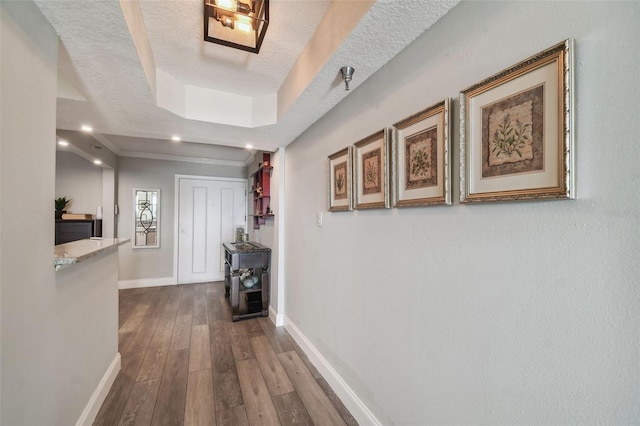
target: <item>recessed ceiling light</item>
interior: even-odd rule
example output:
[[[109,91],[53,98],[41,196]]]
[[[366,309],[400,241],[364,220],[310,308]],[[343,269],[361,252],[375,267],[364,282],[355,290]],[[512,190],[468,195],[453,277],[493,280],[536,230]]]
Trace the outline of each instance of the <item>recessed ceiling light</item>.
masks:
[[[176,135],[173,135],[171,138],[171,140],[175,142],[179,142],[181,141],[181,137]]]
[[[87,125],[82,125],[81,128],[83,131],[88,132],[92,132],[93,130],[93,128],[91,126]]]
[[[249,144],[246,144],[245,147],[247,150],[251,150],[253,149],[253,145]]]
[[[101,165],[102,163],[102,161],[98,159],[94,160],[93,163],[97,165]]]
[[[65,140],[59,140],[58,143],[58,145],[65,147],[69,145],[69,144],[70,143]]]

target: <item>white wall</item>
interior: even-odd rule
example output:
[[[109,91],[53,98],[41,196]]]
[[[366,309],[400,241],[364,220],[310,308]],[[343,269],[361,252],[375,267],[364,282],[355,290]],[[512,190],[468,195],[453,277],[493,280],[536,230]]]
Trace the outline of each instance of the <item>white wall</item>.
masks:
[[[54,225],[52,203],[55,193],[55,156],[57,35],[32,2],[0,2],[1,60],[1,183],[2,211],[0,216],[1,250],[1,370],[2,410],[0,424],[13,425],[75,424],[117,352],[117,270],[116,257],[94,277],[83,275],[81,269],[53,272]],[[81,278],[82,286],[71,278]],[[102,328],[103,320],[112,327]],[[111,283],[109,293],[104,283]],[[94,258],[90,263],[102,261]]]
[[[56,72],[57,38],[54,31],[31,2],[1,2],[0,7],[0,28],[2,41],[0,83],[2,87],[1,110],[2,123],[1,130],[2,161],[0,169],[1,176],[2,220],[0,224],[2,253],[0,273],[1,279],[2,352],[1,356],[2,382],[2,424],[51,424],[58,411],[56,390],[58,381],[56,357],[51,354],[57,344],[53,326],[56,310],[52,303],[56,293],[52,254],[54,243],[54,222],[53,212],[55,164]]]
[[[287,148],[286,314],[382,424],[632,424],[640,419],[640,277],[639,198],[636,193],[640,183],[640,127],[638,117],[640,52],[635,46],[640,38],[640,2],[462,2]],[[446,97],[453,98],[454,200],[458,200],[459,91],[568,37],[576,38],[576,119],[578,200],[463,205],[334,213],[326,213],[327,155]],[[325,211],[324,228],[315,226],[316,211]]]
[[[54,320],[51,328],[55,339],[55,344],[44,352],[55,361],[55,371],[50,372],[56,382],[52,393],[44,396],[54,401],[57,409],[54,416],[41,424],[71,425],[76,423],[82,414],[88,416],[87,421],[92,423],[103,401],[98,399],[90,405],[90,397],[97,391],[105,398],[118,370],[110,371],[111,364],[119,366],[118,339],[118,255],[113,253],[99,255],[60,270],[55,273],[55,296],[51,302],[54,309]],[[103,376],[107,383],[106,388],[98,388]],[[117,250],[125,250],[131,244],[127,244]],[[33,407],[28,399],[25,405]],[[88,404],[87,415],[83,412]]]
[[[160,222],[161,222],[160,247],[147,249],[132,249],[130,245],[120,249],[120,281],[153,280],[156,285],[164,285],[173,283],[174,264],[175,174],[236,178],[246,178],[246,167],[229,166],[124,157],[118,159],[118,201],[120,212],[118,219],[118,238],[132,238],[133,228],[133,188],[141,188],[160,189],[161,193]]]
[[[58,150],[56,156],[55,198],[66,196],[72,199],[71,203],[67,206],[66,211],[69,213],[77,213],[96,214],[97,207],[103,205],[103,169],[76,154]]]

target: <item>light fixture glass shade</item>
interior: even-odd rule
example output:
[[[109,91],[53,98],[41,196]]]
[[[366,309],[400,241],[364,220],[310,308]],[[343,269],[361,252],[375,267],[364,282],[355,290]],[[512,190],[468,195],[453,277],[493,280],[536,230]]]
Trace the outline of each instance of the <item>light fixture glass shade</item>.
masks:
[[[244,2],[236,0],[204,0],[204,40],[210,42],[254,53],[259,53],[269,22],[269,0],[257,0]]]
[[[235,9],[234,4],[236,3],[232,0],[219,0],[216,2],[219,7],[229,9]]]

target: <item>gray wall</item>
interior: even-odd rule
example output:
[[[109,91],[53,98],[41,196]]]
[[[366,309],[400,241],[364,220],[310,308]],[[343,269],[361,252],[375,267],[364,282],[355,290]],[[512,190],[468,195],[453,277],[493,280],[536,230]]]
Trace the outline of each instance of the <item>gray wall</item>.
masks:
[[[247,167],[240,167],[160,160],[120,157],[118,161],[118,201],[120,212],[118,219],[118,238],[132,238],[133,228],[133,188],[141,188],[160,189],[161,193],[160,219],[161,223],[160,247],[147,249],[133,249],[129,246],[120,249],[120,281],[159,279],[165,284],[171,283],[174,273],[175,179],[176,174],[236,178],[246,178]]]
[[[640,292],[639,240],[640,132],[638,116],[640,52],[635,46],[640,38],[640,2],[462,2],[287,148],[286,314],[383,424],[632,424],[640,419]],[[453,176],[458,176],[459,91],[562,40],[576,38],[576,74],[577,200],[461,205],[419,208],[326,213],[326,156],[446,97],[453,98]],[[316,211],[325,211],[324,228],[315,226]],[[454,178],[454,200],[458,199],[458,178]]]
[[[58,150],[56,153],[56,165],[55,190],[56,198],[64,196],[73,200],[67,207],[66,211],[70,213],[79,213],[96,214],[97,207],[103,205],[103,171],[102,167],[97,166],[76,154]]]
[[[110,261],[98,257],[57,273],[53,269],[55,172],[57,57],[58,38],[55,32],[31,1],[0,2],[0,28],[2,41],[0,83],[2,88],[1,105],[2,120],[0,146],[0,254],[0,315],[1,425],[64,425],[75,424],[117,353],[117,316],[116,257],[112,255]],[[92,275],[87,272],[88,267],[94,267]]]

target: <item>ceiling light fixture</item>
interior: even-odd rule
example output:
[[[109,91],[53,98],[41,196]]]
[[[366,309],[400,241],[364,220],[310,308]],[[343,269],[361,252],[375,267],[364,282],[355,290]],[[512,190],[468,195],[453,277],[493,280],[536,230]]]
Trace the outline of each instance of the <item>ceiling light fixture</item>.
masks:
[[[102,163],[102,161],[98,159],[97,159],[92,162],[96,165],[101,165]]]
[[[69,145],[69,142],[65,140],[59,140],[58,143],[59,146],[61,146],[65,147]]]
[[[341,71],[342,77],[345,83],[345,89],[346,91],[350,90],[349,87],[349,83],[352,79],[353,73],[354,75],[355,70],[353,67],[349,66],[345,66],[343,67],[342,67],[340,71]]]
[[[253,145],[249,144],[246,144],[245,147],[247,150],[251,150],[253,149]]]
[[[181,137],[176,135],[173,135],[171,138],[171,140],[175,142],[179,142],[181,141]]]
[[[92,132],[93,130],[93,128],[91,126],[87,125],[82,125],[81,128],[83,131],[88,132]]]
[[[259,53],[269,22],[269,0],[250,0],[246,3],[236,0],[204,0],[204,40],[210,42],[254,53]]]

